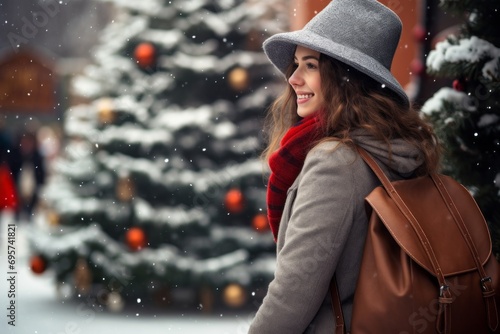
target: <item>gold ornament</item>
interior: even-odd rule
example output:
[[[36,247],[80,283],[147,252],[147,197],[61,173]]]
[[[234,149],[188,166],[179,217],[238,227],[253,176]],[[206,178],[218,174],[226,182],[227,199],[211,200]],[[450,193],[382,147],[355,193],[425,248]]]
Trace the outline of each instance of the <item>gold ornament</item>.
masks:
[[[119,293],[115,291],[111,292],[110,292],[107,298],[107,303],[106,305],[110,311],[115,312],[120,312],[124,307],[124,303],[123,299]]]
[[[244,289],[241,285],[233,283],[225,287],[223,294],[224,302],[230,307],[236,308],[240,307],[244,305],[247,299],[247,295]]]
[[[77,261],[74,271],[74,275],[75,287],[77,290],[77,292],[83,295],[88,295],[90,292],[92,281],[92,274],[87,263],[86,259],[80,257]]]
[[[101,98],[101,99],[97,101],[97,105],[98,117],[100,123],[103,124],[110,124],[114,122],[115,118],[115,116],[113,100],[109,98]]]
[[[59,214],[52,210],[48,210],[46,214],[47,216],[47,220],[50,226],[55,226],[59,225],[60,221],[60,217]]]
[[[127,202],[133,199],[134,198],[135,190],[133,181],[129,178],[127,177],[123,177],[119,179],[118,180],[116,187],[116,195],[119,200],[123,202]]]
[[[230,85],[231,86],[233,90],[238,91],[244,90],[248,87],[249,83],[249,77],[248,72],[245,68],[237,67],[230,71],[228,77]]]

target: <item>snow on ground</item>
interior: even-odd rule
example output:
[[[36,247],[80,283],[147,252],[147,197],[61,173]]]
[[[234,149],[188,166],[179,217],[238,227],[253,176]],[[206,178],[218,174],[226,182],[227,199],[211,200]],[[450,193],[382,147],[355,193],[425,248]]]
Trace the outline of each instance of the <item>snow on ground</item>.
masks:
[[[28,222],[16,223],[16,236],[15,240],[16,254],[15,297],[9,296],[11,289],[8,279],[13,275],[9,274],[8,266],[7,227],[9,219],[4,214],[0,218],[0,308],[2,313],[0,317],[0,334],[136,334],[140,333],[155,334],[192,334],[196,333],[213,334],[242,334],[246,333],[253,314],[247,311],[207,315],[199,314],[184,314],[174,311],[158,312],[154,310],[142,311],[126,309],[119,313],[112,313],[95,308],[87,302],[65,301],[57,298],[53,280],[49,272],[39,276],[32,273],[28,266],[29,249],[23,233],[29,226]],[[15,326],[9,325],[10,317],[8,308],[13,301],[15,305]]]

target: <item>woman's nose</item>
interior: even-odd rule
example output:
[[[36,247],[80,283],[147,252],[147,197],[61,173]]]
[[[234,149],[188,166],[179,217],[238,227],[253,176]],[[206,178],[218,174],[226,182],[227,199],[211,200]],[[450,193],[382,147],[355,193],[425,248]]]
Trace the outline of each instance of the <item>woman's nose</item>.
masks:
[[[298,70],[299,69],[296,69],[289,78],[288,81],[291,86],[299,86],[301,85],[303,81]]]

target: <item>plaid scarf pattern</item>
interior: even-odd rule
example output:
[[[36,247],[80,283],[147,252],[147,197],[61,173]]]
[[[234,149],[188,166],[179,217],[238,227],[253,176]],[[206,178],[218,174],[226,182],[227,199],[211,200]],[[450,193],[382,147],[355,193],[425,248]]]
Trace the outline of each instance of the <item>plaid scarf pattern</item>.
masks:
[[[276,242],[281,218],[284,208],[288,190],[293,183],[300,172],[303,166],[305,158],[313,143],[318,137],[318,118],[312,115],[302,119],[289,129],[280,142],[280,148],[270,156],[269,165],[271,172],[268,183],[266,199],[267,205],[267,215],[271,230]]]

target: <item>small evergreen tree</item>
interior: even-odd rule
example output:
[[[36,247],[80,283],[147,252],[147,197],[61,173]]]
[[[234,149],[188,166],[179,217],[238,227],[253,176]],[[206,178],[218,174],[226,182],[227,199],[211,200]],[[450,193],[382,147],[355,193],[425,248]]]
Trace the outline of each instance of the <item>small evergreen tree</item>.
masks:
[[[500,90],[500,9],[499,2],[495,0],[441,0],[442,9],[466,16],[458,34],[448,36],[446,40],[439,42],[427,58],[428,74],[452,79],[453,87],[443,87],[424,104],[422,110],[429,115],[445,148],[444,168],[446,173],[450,174],[470,189],[489,224],[493,239],[495,253],[499,255],[500,249]]]

